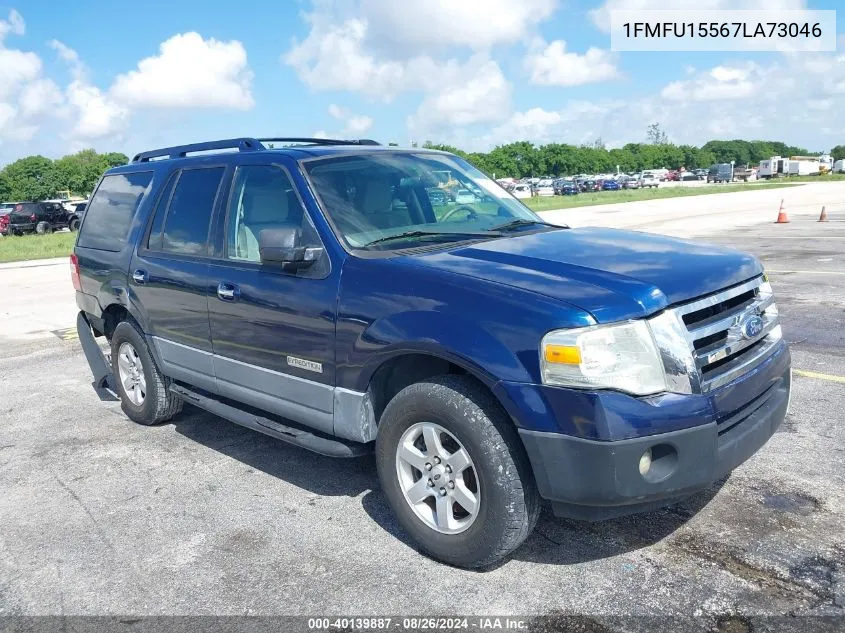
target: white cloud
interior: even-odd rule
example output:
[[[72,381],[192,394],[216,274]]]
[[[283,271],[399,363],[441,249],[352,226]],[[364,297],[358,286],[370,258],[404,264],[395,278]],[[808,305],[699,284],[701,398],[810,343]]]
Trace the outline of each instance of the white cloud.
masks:
[[[723,101],[741,99],[747,99],[763,88],[767,77],[759,65],[752,63],[747,63],[742,66],[717,66],[693,79],[672,82],[661,90],[661,97],[676,102],[700,102]]]
[[[25,23],[20,13],[13,9],[9,13],[8,20],[0,20],[0,42],[4,39],[7,34],[22,35],[25,33]]]
[[[542,85],[552,85],[568,87],[606,81],[619,77],[619,72],[616,65],[616,55],[607,50],[591,47],[582,55],[566,51],[566,44],[562,39],[548,43],[538,38],[533,43],[523,62],[524,68],[528,72],[532,83]]]
[[[356,11],[369,25],[369,31],[375,46],[395,51],[400,50],[412,55],[435,51],[452,46],[463,46],[478,51],[485,51],[494,45],[518,42],[529,35],[536,26],[550,17],[558,6],[558,0],[459,0],[416,0],[412,2],[398,2],[394,0],[362,0]]]
[[[18,101],[21,116],[25,119],[36,120],[56,112],[63,102],[63,96],[60,87],[50,78],[41,78],[25,86],[21,91]]]
[[[328,113],[335,119],[344,123],[344,130],[337,136],[356,136],[362,134],[370,129],[373,124],[373,120],[370,116],[353,114],[349,109],[335,104],[328,105]],[[326,131],[320,131],[323,137],[327,136]]]
[[[111,97],[121,103],[131,107],[176,108],[226,108],[244,110],[252,108],[254,104],[251,89],[253,75],[247,64],[247,53],[239,41],[222,42],[212,39],[205,40],[196,32],[175,35],[160,45],[159,55],[140,60],[137,69],[118,76],[110,90]]]
[[[129,116],[129,111],[110,98],[95,86],[79,81],[73,81],[66,90],[66,96],[69,103],[76,111],[77,119],[70,133],[72,137],[87,140],[98,139],[116,136],[120,134]]]
[[[466,64],[449,64],[441,68],[441,74],[435,78],[439,85],[434,85],[413,116],[409,118],[409,126],[416,135],[422,135],[440,132],[451,127],[485,123],[493,123],[506,119],[511,109],[511,99],[512,87],[503,74],[497,63],[482,56],[472,57]]]
[[[799,9],[805,8],[807,0],[676,0],[668,7],[664,0],[607,0],[597,8],[589,11],[589,16],[592,21],[602,32],[610,32],[610,10],[630,10],[653,11],[665,10],[669,8],[674,10],[714,10],[718,9],[741,10],[766,10]]]

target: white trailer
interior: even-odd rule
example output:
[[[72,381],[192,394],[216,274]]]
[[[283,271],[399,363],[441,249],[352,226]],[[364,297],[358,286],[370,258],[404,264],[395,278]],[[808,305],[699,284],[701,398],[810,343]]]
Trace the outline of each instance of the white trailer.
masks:
[[[836,161],[833,165],[832,172],[835,173],[845,173],[845,160],[840,159]]]
[[[763,160],[760,163],[758,173],[758,178],[766,179],[788,175],[789,171],[789,160],[778,156],[774,156],[769,159]]]
[[[820,163],[818,159],[808,159],[802,158],[800,159],[790,159],[789,163],[788,172],[789,176],[800,176],[819,175],[820,171]]]

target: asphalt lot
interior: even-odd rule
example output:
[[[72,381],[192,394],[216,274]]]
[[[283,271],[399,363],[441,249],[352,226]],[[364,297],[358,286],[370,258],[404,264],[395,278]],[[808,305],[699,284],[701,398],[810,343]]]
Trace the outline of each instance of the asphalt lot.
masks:
[[[2,324],[33,316],[37,320],[0,333],[0,614],[481,614],[690,615],[845,614],[845,335],[845,208],[829,209],[830,223],[815,223],[819,211],[795,212],[789,225],[771,225],[777,212],[768,199],[746,204],[734,197],[772,193],[720,194],[716,219],[708,224],[688,220],[686,233],[756,253],[769,269],[796,371],[790,415],[766,447],[719,486],[668,510],[596,524],[559,520],[545,512],[533,537],[506,562],[484,573],[451,569],[419,555],[394,521],[378,486],[373,459],[334,460],[311,454],[188,407],[176,421],[152,429],[133,425],[114,402],[101,402],[90,386],[91,376],[77,343],[49,333],[74,312],[66,262],[34,273],[9,293],[13,272],[0,268]],[[627,223],[628,213],[604,210],[592,224]],[[660,230],[659,214],[653,210],[642,219],[643,229]],[[54,303],[42,315],[31,306],[41,294]],[[683,219],[669,218],[666,231],[678,234]],[[826,192],[827,199],[845,198],[838,189]]]

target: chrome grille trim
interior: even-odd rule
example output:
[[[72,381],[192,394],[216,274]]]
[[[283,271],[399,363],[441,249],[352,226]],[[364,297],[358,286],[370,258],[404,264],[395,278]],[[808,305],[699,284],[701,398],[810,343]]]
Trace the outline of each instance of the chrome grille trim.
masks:
[[[769,285],[762,275],[733,287],[670,309],[650,320],[655,339],[661,352],[668,386],[671,390],[682,393],[705,393],[732,381],[765,361],[775,349],[782,336],[777,308]],[[683,319],[687,315],[731,301],[751,291],[755,292],[753,296],[738,305],[725,307],[723,311],[688,325]],[[763,327],[755,335],[748,337],[741,332],[742,321],[752,315],[760,315]],[[703,340],[714,336],[716,340],[708,342]]]

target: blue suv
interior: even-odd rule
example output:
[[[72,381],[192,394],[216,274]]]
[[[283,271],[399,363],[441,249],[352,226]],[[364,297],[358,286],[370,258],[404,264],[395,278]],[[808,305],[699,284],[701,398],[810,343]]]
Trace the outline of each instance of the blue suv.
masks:
[[[372,141],[243,138],[147,151],[104,175],[90,200],[71,260],[80,339],[98,386],[115,390],[129,419],[149,426],[176,416],[185,402],[255,430],[326,455],[352,457],[373,451],[383,492],[403,527],[430,556],[454,565],[476,568],[490,565],[517,548],[533,529],[544,499],[557,515],[596,520],[670,504],[710,485],[746,460],[769,439],[786,415],[791,384],[790,363],[770,285],[757,258],[739,252],[661,236],[599,228],[571,229],[546,223],[484,174],[451,153],[380,146]],[[99,349],[95,336],[110,342],[110,361]],[[472,192],[471,201],[457,201],[456,191]]]

